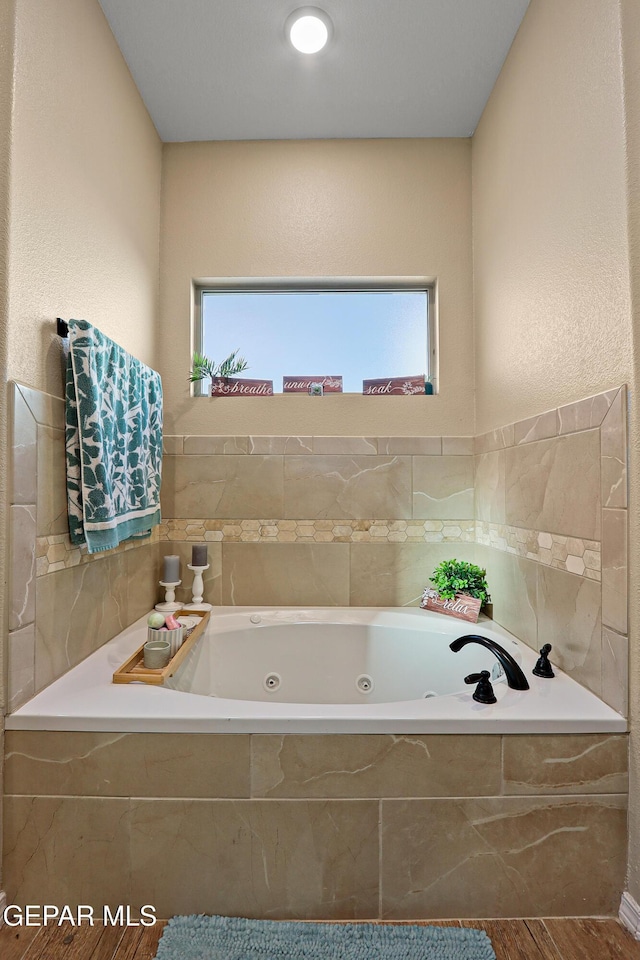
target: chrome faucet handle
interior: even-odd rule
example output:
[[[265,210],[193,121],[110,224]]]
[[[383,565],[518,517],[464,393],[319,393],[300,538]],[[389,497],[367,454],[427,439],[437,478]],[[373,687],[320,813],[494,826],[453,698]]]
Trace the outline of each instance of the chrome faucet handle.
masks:
[[[552,645],[547,643],[539,650],[540,656],[532,672],[535,675],[542,678],[553,678],[555,675],[551,664],[548,659],[548,656],[552,649]]]
[[[490,672],[487,670],[483,670],[478,673],[471,674],[466,677],[464,682],[467,684],[477,683],[477,687],[472,696],[475,701],[484,704],[492,704],[497,702],[490,679]]]

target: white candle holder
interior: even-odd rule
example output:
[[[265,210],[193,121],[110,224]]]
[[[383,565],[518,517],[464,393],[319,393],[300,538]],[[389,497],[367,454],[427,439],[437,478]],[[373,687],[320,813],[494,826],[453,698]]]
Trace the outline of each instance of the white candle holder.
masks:
[[[165,587],[165,601],[155,605],[155,610],[164,613],[170,613],[182,608],[182,604],[175,602],[175,588],[180,585],[182,581],[179,580],[175,582],[169,582],[161,581],[159,582],[161,586]]]
[[[210,565],[196,566],[188,563],[188,569],[192,570],[194,574],[192,589],[192,599],[191,603],[185,605],[183,609],[200,609],[211,610],[213,605],[203,602],[204,585],[203,584],[203,573],[208,570]]]

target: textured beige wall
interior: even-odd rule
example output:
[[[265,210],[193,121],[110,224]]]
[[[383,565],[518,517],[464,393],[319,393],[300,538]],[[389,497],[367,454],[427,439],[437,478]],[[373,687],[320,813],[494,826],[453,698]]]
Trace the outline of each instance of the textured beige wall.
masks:
[[[17,0],[14,135],[12,154],[9,361],[8,376],[58,396],[61,391],[61,345],[55,334],[54,317],[84,317],[146,362],[155,363],[161,163],[161,144],[105,19],[97,0]]]
[[[624,129],[618,0],[532,0],[473,139],[474,288],[476,332],[477,432],[610,388],[632,379],[624,159]]]
[[[168,144],[164,148],[161,278],[161,370],[165,389],[168,432],[187,434],[304,434],[380,435],[469,434],[473,428],[473,358],[470,215],[470,145],[468,140],[379,140],[375,141],[311,141]],[[190,399],[187,378],[190,361],[190,285],[192,278],[221,277],[412,276],[437,276],[440,317],[440,396],[433,398],[365,398],[356,395],[324,398],[319,402],[293,396],[251,399]],[[239,345],[250,361],[250,344]]]
[[[636,389],[632,389],[630,416],[630,535],[629,539],[630,577],[630,607],[629,614],[631,643],[630,650],[630,713],[632,720],[630,771],[629,851],[628,888],[633,897],[640,903],[640,734],[638,727],[640,700],[640,597],[639,581],[640,561],[640,516],[638,506],[640,502],[640,404]],[[624,65],[626,118],[627,122],[627,161],[632,309],[634,384],[640,383],[640,48],[638,42],[640,35],[640,7],[636,0],[622,0],[622,45]]]

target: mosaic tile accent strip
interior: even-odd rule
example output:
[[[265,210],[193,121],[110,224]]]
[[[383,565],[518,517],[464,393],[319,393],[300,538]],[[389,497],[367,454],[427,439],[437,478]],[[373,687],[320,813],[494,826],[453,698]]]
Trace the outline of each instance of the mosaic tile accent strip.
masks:
[[[476,521],[476,542],[522,557],[596,581],[601,581],[601,542],[570,537],[484,521]]]
[[[50,573],[95,561],[103,558],[135,549],[142,546],[159,542],[159,528],[156,526],[149,537],[126,541],[114,549],[93,554],[89,554],[85,545],[79,547],[71,543],[68,534],[59,534],[36,537],[36,577],[40,577]]]
[[[159,541],[252,542],[435,542],[475,542],[475,520],[410,520],[376,519],[355,520],[343,519],[291,520],[281,519],[210,519],[177,519],[163,521],[160,527]]]

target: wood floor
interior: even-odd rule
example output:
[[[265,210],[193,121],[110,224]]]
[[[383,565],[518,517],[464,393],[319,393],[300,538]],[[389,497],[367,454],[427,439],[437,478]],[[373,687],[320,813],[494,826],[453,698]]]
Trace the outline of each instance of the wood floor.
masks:
[[[566,919],[535,920],[462,921],[460,925],[484,929],[490,937],[498,960],[640,960],[640,946],[616,920]],[[152,928],[125,928],[100,926],[19,928],[0,928],[0,960],[150,960],[154,957],[164,924],[161,920]],[[444,921],[448,925],[458,925],[457,921]]]

